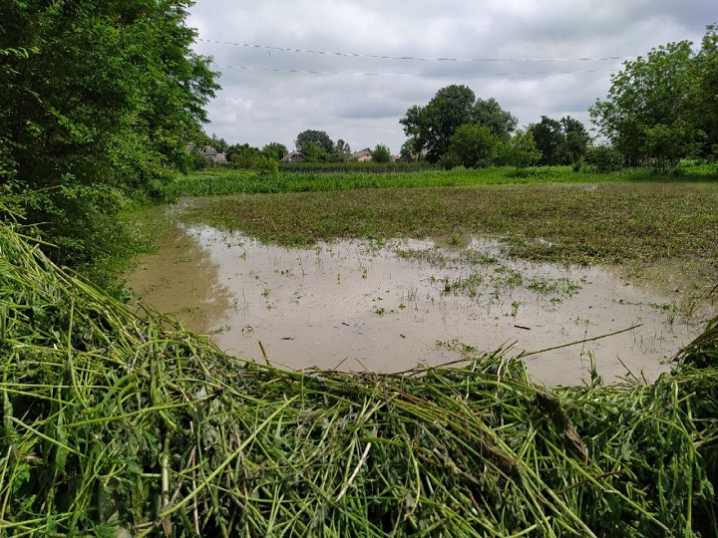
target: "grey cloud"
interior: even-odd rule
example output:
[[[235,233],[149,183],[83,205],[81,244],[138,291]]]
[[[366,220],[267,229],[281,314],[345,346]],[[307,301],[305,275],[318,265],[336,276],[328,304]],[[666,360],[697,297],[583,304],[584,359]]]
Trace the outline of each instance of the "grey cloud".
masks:
[[[191,9],[190,25],[196,26],[202,39],[301,49],[396,56],[470,58],[590,58],[645,55],[652,47],[686,38],[698,43],[715,10],[714,0],[696,0],[685,3],[665,0],[487,0],[481,2],[410,0],[341,0],[267,0],[251,3],[232,0],[202,0]],[[521,125],[539,121],[542,114],[557,118],[568,114],[588,123],[588,108],[599,98],[604,98],[609,87],[611,70],[620,69],[620,61],[568,62],[443,62],[387,60],[289,52],[198,42],[196,51],[213,56],[223,74],[220,82],[224,88],[208,108],[211,124],[205,129],[231,141],[261,146],[273,140],[292,146],[297,134],[307,128],[326,130],[333,139],[342,138],[356,148],[385,143],[396,153],[405,138],[399,120],[413,104],[425,105],[439,88],[452,84],[466,84],[481,98],[495,97],[503,107],[517,116]],[[300,71],[383,74],[387,76],[305,74]]]

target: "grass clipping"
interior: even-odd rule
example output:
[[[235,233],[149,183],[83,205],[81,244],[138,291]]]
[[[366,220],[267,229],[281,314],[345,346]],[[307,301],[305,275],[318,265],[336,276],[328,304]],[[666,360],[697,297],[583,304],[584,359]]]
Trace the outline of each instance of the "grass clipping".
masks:
[[[547,390],[530,382],[522,362],[495,351],[461,368],[430,369],[394,376],[327,372],[292,373],[234,359],[170,319],[151,314],[141,318],[90,285],[58,269],[15,228],[0,224],[0,536],[336,536],[536,537],[551,536],[717,536],[713,491],[718,467],[718,371],[704,360],[698,369],[686,352],[680,369],[650,385],[629,382],[605,387],[597,379],[589,387]],[[718,340],[714,323],[698,344],[702,358],[715,351]]]

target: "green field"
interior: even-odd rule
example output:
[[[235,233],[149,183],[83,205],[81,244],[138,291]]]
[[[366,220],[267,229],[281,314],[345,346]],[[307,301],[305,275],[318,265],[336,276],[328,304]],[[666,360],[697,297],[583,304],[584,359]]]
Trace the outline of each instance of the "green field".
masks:
[[[558,183],[584,183],[666,181],[715,181],[718,177],[718,171],[715,166],[699,165],[687,165],[676,175],[666,175],[640,169],[601,174],[585,170],[575,171],[570,167],[543,167],[520,170],[510,167],[497,167],[481,169],[460,169],[449,171],[428,171],[396,173],[372,173],[366,170],[359,172],[349,170],[343,173],[294,172],[264,173],[249,170],[211,169],[178,176],[166,189],[167,194],[174,197],[193,196],[332,191],[385,188],[423,188],[515,184]]]
[[[529,184],[489,184],[490,180],[508,179],[499,172],[487,174],[462,173],[434,174],[435,187],[401,188],[387,185],[382,189],[360,189],[303,193],[288,192],[269,195],[250,194],[211,198],[194,205],[184,218],[229,230],[239,230],[264,241],[286,245],[302,245],[339,238],[387,239],[395,237],[438,238],[464,234],[500,237],[513,247],[513,254],[529,259],[579,263],[599,263],[635,260],[646,261],[679,258],[701,259],[713,263],[718,257],[718,183],[681,181],[617,181],[621,176],[561,175],[567,179],[594,182],[574,184],[533,181]],[[475,181],[475,186],[447,187],[437,184],[460,179]],[[597,178],[610,180],[596,183]]]

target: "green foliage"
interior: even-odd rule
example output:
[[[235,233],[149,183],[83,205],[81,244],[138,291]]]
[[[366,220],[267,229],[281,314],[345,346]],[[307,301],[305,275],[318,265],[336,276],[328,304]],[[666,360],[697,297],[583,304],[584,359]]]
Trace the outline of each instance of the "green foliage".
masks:
[[[321,150],[328,156],[334,152],[334,143],[327,133],[324,131],[310,130],[306,130],[298,134],[295,144],[296,150],[306,155],[308,151],[316,153]]]
[[[493,97],[486,100],[478,98],[474,104],[472,112],[472,122],[480,126],[489,127],[494,134],[503,140],[511,134],[516,128],[518,124],[517,118],[501,108],[498,102]]]
[[[371,153],[372,162],[380,164],[388,163],[392,163],[392,158],[390,150],[387,146],[379,143]]]
[[[512,115],[502,110],[497,102],[493,99],[486,100],[476,99],[474,92],[468,87],[461,85],[452,85],[439,90],[425,107],[415,105],[411,107],[400,121],[406,134],[412,142],[409,152],[414,155],[418,155],[425,151],[430,162],[436,162],[449,151],[450,142],[459,127],[466,124],[471,124],[489,127],[498,137],[504,137],[515,128],[517,121]]]
[[[400,121],[407,136],[415,140],[416,147],[419,151],[426,150],[430,161],[435,162],[448,151],[450,139],[459,127],[464,124],[472,122],[472,109],[476,99],[474,92],[468,87],[461,85],[452,85],[439,90],[425,107],[412,106]]]
[[[334,151],[331,156],[331,160],[334,162],[348,162],[351,158],[351,149],[349,144],[342,139],[338,139],[335,146]]]
[[[414,162],[418,160],[420,154],[416,147],[416,141],[413,139],[407,139],[402,145],[400,152],[400,156],[402,161],[407,162]]]
[[[2,175],[13,179],[9,194],[41,193],[18,202],[28,223],[42,223],[44,237],[64,249],[61,259],[66,263],[83,264],[91,257],[109,255],[118,243],[112,232],[110,241],[102,241],[95,232],[102,226],[114,229],[111,223],[118,205],[108,201],[109,192],[158,194],[157,184],[169,178],[168,168],[185,168],[187,164],[186,144],[200,135],[200,124],[206,119],[203,107],[217,88],[207,58],[195,55],[190,48],[196,33],[184,25],[190,0],[105,2],[90,0],[71,2],[50,2],[30,0],[23,2],[4,2],[0,7],[3,30],[0,34],[0,50],[27,51],[22,53],[3,54],[0,69],[4,87],[0,95],[0,168]]]
[[[246,143],[241,145],[236,144],[228,147],[225,156],[228,161],[240,168],[253,169],[259,169],[264,166],[266,161],[271,161],[275,160],[272,154],[268,154]]]
[[[621,153],[611,146],[602,145],[589,148],[584,161],[598,172],[604,173],[617,171],[622,169],[624,165],[624,159]]]
[[[633,177],[629,175],[606,174],[599,177],[594,173],[573,173],[570,167],[546,167],[518,170],[510,167],[474,169],[464,169],[456,159],[449,167],[449,173],[439,169],[434,164],[431,168],[413,163],[393,163],[382,165],[374,163],[314,163],[282,164],[277,175],[262,174],[252,170],[232,168],[233,165],[219,166],[187,175],[178,175],[164,190],[165,196],[172,199],[183,196],[204,196],[261,193],[324,192],[394,188],[403,189],[534,183],[554,183],[607,182],[624,181]],[[687,171],[689,177],[693,172]]]
[[[464,124],[457,129],[450,142],[449,153],[454,155],[458,158],[459,164],[469,168],[480,167],[487,167],[493,164],[502,140],[487,126],[481,126],[474,124]]]
[[[449,151],[441,157],[438,163],[445,171],[450,171],[458,169],[462,166],[461,161],[459,157],[456,153]]]
[[[501,160],[505,165],[514,166],[518,169],[522,169],[537,163],[541,157],[541,152],[537,148],[533,138],[532,133],[518,130],[514,135],[502,143],[499,151]]]
[[[287,147],[280,143],[276,142],[272,142],[262,147],[261,153],[266,157],[272,160],[279,161],[288,153]]]
[[[320,145],[312,141],[303,143],[301,151],[305,158],[306,162],[315,163],[330,162],[332,153]]]
[[[612,84],[606,101],[599,100],[591,110],[592,119],[630,166],[651,166],[661,169],[674,168],[680,159],[694,156],[711,157],[713,147],[718,141],[718,114],[715,109],[718,99],[715,89],[718,82],[718,39],[715,26],[708,26],[700,51],[695,51],[690,41],[671,43],[652,50],[648,55],[625,63],[622,72],[612,76]]]
[[[545,165],[568,165],[578,162],[585,156],[590,138],[583,124],[567,115],[558,122],[543,115],[540,123],[530,125],[528,130],[532,135],[537,147],[543,154],[538,164]]]

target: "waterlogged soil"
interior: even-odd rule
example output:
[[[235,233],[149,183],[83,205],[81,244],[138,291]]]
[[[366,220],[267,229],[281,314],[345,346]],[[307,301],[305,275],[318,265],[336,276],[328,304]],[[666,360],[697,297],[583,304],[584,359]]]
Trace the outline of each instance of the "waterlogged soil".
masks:
[[[136,270],[128,276],[127,286],[142,303],[178,317],[190,329],[210,335],[220,348],[230,353],[292,369],[309,368],[398,372],[479,356],[482,352],[504,347],[508,356],[526,352],[524,359],[531,374],[546,385],[575,384],[590,379],[592,368],[608,382],[627,376],[652,381],[669,368],[667,361],[697,334],[717,311],[705,288],[682,276],[680,264],[642,267],[561,266],[523,262],[510,258],[500,242],[463,236],[433,240],[339,241],[307,248],[286,248],[267,245],[238,233],[229,233],[203,225],[185,225],[171,218],[157,254],[142,257]]]

